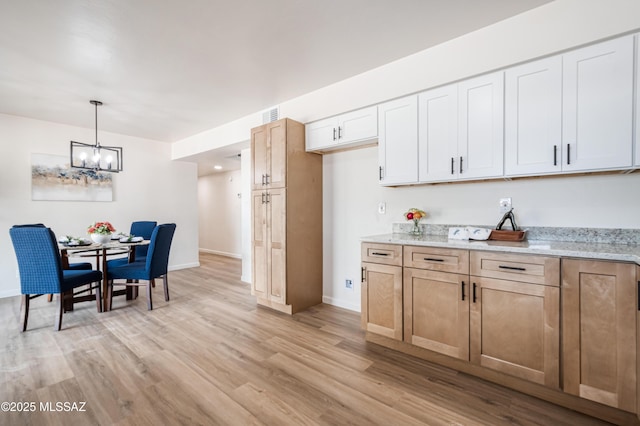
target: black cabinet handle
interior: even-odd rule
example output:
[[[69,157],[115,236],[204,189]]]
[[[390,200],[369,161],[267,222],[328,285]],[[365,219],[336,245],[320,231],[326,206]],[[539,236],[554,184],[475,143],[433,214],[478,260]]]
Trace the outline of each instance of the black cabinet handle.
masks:
[[[361,267],[361,282],[365,282],[366,273],[366,269],[365,267]]]
[[[422,258],[426,261],[443,262],[445,261],[443,259],[431,258]]]
[[[342,130],[340,126],[338,128],[338,139],[341,139],[342,135],[341,137],[341,132]]]
[[[337,137],[336,139],[336,130],[337,129],[333,128],[333,141],[336,141]]]
[[[462,174],[463,172],[463,158],[464,157],[460,156],[459,173]]]
[[[379,180],[382,180],[383,178],[383,168],[381,165],[379,168]]]
[[[389,256],[389,254],[388,253],[372,252],[371,255],[380,256]]]
[[[453,176],[454,172],[454,157],[452,157],[451,160],[451,173]]]
[[[519,271],[526,271],[526,268],[518,267],[513,267],[509,266],[499,265],[499,268],[502,269],[512,270]]]
[[[638,287],[637,291],[638,289],[637,295],[638,293],[638,311],[640,311],[640,281],[638,281]]]
[[[477,298],[476,291],[477,286],[476,283],[473,283],[472,292],[472,302],[475,303]]]
[[[557,145],[554,145],[553,152],[554,164],[552,165],[557,166]]]
[[[461,300],[464,301],[465,299],[465,283],[463,280],[461,283]]]
[[[570,165],[570,144],[567,144],[567,165]]]

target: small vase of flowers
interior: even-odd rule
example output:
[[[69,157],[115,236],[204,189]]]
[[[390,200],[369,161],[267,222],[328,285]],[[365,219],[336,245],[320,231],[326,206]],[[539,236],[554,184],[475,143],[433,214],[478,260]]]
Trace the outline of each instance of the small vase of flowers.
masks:
[[[115,232],[115,228],[108,222],[96,222],[88,227],[87,231],[90,235],[91,239],[95,242],[101,244],[105,244],[111,240],[111,233]]]
[[[409,221],[413,221],[413,228],[410,232],[410,234],[417,235],[421,235],[422,231],[419,225],[420,220],[426,216],[425,212],[419,209],[415,208],[410,208],[404,215],[405,219]]]

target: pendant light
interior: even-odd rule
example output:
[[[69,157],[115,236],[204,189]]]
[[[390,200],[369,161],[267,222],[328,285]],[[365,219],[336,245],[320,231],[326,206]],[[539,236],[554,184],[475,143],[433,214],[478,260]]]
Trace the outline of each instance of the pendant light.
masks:
[[[111,172],[117,173],[123,170],[122,165],[123,155],[121,147],[105,146],[101,145],[98,141],[97,108],[102,102],[95,100],[90,100],[90,103],[95,106],[95,143],[94,145],[71,141],[70,148],[70,164],[72,168],[86,169],[89,170]]]

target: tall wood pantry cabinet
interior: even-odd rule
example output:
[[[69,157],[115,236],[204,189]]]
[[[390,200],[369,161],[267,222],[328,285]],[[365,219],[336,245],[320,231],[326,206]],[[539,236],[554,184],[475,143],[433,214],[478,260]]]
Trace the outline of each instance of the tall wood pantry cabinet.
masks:
[[[252,180],[252,294],[256,296],[258,304],[291,314],[322,302],[322,156],[305,152],[305,129],[303,124],[285,118],[251,130]]]

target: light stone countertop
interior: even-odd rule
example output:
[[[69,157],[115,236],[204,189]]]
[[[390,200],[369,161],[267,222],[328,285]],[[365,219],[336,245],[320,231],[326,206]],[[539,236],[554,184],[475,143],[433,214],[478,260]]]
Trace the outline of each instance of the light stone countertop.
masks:
[[[388,234],[362,237],[361,242],[422,246],[456,249],[494,251],[563,257],[569,257],[632,262],[640,265],[640,245],[585,242],[527,240],[520,242],[497,241],[451,240],[446,236],[438,235],[424,235],[416,236],[404,233]]]

